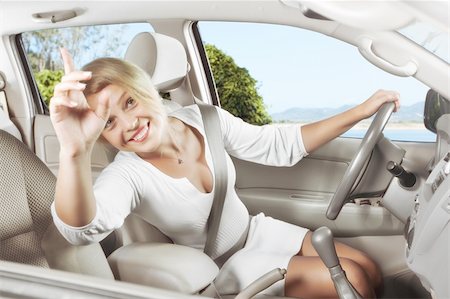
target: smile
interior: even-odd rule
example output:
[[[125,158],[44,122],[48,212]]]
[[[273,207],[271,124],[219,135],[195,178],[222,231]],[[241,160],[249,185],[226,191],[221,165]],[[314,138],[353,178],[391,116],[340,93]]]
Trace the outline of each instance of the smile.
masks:
[[[146,125],[137,131],[134,135],[129,141],[140,142],[142,142],[148,135],[149,127],[149,123],[146,124]]]

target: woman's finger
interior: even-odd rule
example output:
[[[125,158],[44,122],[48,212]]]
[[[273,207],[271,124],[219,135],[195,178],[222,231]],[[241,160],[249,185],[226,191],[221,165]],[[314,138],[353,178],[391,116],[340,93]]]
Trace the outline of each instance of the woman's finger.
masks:
[[[108,95],[106,94],[101,94],[98,99],[97,106],[94,112],[98,117],[102,119],[106,122],[109,117],[110,113],[110,100]]]
[[[397,112],[400,108],[400,102],[399,97],[395,98],[394,101],[395,107],[394,112]]]
[[[62,107],[73,108],[77,107],[78,105],[79,104],[75,102],[70,100],[68,97],[60,96],[55,96],[50,99],[50,114],[58,113],[61,109]]]
[[[395,106],[394,111],[395,112],[397,112],[399,110],[400,106],[400,97],[399,93],[394,91],[390,91],[387,95],[387,99],[386,102],[393,102]]]
[[[75,69],[72,57],[68,51],[68,50],[64,48],[60,48],[61,55],[63,60],[65,74],[68,74],[74,71]]]
[[[68,81],[70,82],[62,82],[55,85],[54,90],[54,94],[57,96],[65,95],[68,91],[72,91],[73,90],[78,91],[82,91],[86,88],[86,84],[78,82]]]
[[[68,74],[64,75],[61,79],[61,82],[74,81],[86,81],[92,78],[92,72],[80,71],[73,71]]]

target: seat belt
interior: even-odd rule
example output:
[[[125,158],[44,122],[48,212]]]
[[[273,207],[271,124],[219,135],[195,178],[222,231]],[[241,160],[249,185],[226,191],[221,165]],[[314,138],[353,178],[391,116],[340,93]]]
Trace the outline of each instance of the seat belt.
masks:
[[[219,117],[218,113],[215,106],[197,103],[201,113],[206,137],[208,141],[214,167],[214,195],[212,207],[207,222],[207,236],[204,251],[208,256],[211,256],[216,241],[222,215],[223,208],[226,196],[228,181],[228,174],[227,165]],[[214,260],[216,264],[220,267],[224,264],[229,257],[244,246],[250,225],[248,223],[246,228],[236,243],[230,249]],[[248,218],[250,222],[251,217]]]
[[[205,134],[208,141],[214,167],[214,195],[212,207],[207,222],[207,237],[204,250],[205,254],[211,256],[216,240],[221,218],[227,190],[228,178],[226,159],[218,113],[215,106],[197,103],[201,113]],[[243,299],[247,299],[251,298],[277,281],[285,278],[286,270],[277,268],[271,271],[257,279],[241,292],[236,298]],[[213,261],[220,266],[235,252],[244,246],[250,225],[248,223],[247,227],[236,244],[226,252]],[[221,298],[215,286],[214,281],[200,294],[203,296],[214,297],[217,295]]]
[[[198,106],[200,110],[204,126],[205,134],[208,142],[214,168],[214,195],[212,207],[207,222],[207,236],[204,251],[208,256],[211,256],[216,240],[222,214],[223,207],[226,195],[226,191],[228,183],[228,175],[227,166],[219,118],[216,108],[212,105],[202,104],[199,103]]]

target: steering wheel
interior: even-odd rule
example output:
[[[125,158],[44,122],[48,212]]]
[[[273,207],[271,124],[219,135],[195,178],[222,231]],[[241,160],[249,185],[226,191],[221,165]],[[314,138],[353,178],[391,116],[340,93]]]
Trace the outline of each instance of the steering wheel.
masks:
[[[337,217],[351,192],[352,187],[370,154],[373,150],[381,135],[383,130],[395,108],[395,104],[391,102],[392,103],[386,103],[381,106],[365,135],[355,156],[352,160],[344,175],[342,180],[329,204],[326,214],[328,219],[333,220]]]

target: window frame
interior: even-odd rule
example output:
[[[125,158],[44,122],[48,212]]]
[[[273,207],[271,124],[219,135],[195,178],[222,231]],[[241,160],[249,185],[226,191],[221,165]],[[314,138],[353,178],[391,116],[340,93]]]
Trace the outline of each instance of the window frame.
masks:
[[[38,87],[37,82],[33,74],[30,61],[28,59],[23,42],[22,33],[16,35],[14,39],[18,52],[19,56],[26,78],[25,78],[31,93],[33,103],[36,110],[36,114],[49,114],[49,108],[45,104],[41,94]]]
[[[214,82],[214,77],[206,55],[201,56],[203,66],[205,70],[206,77],[212,94],[216,93],[217,97],[217,101],[220,107],[220,100],[218,96],[218,91],[216,86]],[[239,21],[231,21],[209,20],[203,20],[194,22],[193,28],[195,29],[194,33],[196,38],[196,44],[198,48],[202,50],[202,52],[206,54],[205,48],[203,42],[200,32],[200,26],[199,22],[233,23],[244,23]],[[391,138],[385,134],[383,134],[394,142],[421,143],[427,144],[437,142],[431,138],[433,137],[427,138],[408,139],[396,138]],[[338,138],[346,138],[357,139],[362,140],[368,127],[370,126],[370,121],[366,128],[356,128],[359,130],[364,130],[362,136],[353,136],[358,134],[353,132],[341,134]],[[291,27],[289,25],[285,24],[272,23],[264,22],[265,23],[252,22],[253,24],[272,25]],[[311,29],[294,26],[291,26],[297,29],[322,34],[322,33]],[[390,130],[397,130],[393,127],[389,127],[389,122],[385,129]],[[415,80],[419,83],[424,83],[419,80],[415,78],[411,78],[411,80]],[[414,128],[411,130],[422,130],[422,128]],[[341,42],[346,43],[344,40],[335,39]],[[312,122],[320,120],[320,119],[316,120],[308,121],[306,123]],[[424,131],[429,133],[425,128],[424,126]],[[355,45],[349,44],[353,47]],[[331,37],[327,38],[336,39]],[[386,71],[380,70],[386,73]],[[364,100],[362,98],[361,102]]]
[[[28,53],[26,53],[25,47],[23,39],[24,39],[23,34],[26,32],[22,32],[14,36],[14,40],[18,51],[19,56],[26,78],[25,78],[32,96],[33,104],[35,111],[33,113],[43,115],[49,115],[50,113],[49,107],[47,106],[41,93],[39,89],[38,84],[36,78],[33,73],[32,65],[28,57]],[[136,21],[134,22],[122,22],[116,23],[96,24],[92,24],[73,26],[66,26],[47,28],[31,31],[29,32],[33,32],[41,30],[61,29],[76,28],[87,27],[106,26],[125,25],[129,25],[148,24],[155,33],[154,28],[152,24],[148,21]],[[119,56],[114,56],[112,57],[123,58]]]

